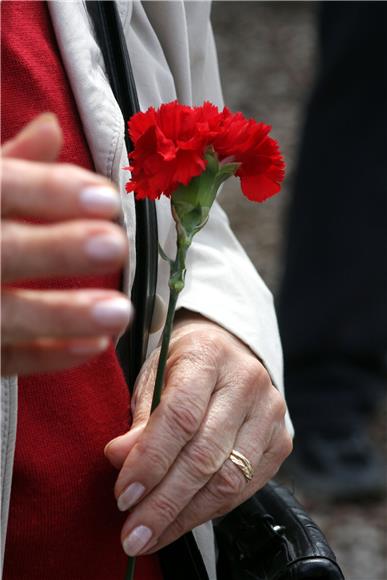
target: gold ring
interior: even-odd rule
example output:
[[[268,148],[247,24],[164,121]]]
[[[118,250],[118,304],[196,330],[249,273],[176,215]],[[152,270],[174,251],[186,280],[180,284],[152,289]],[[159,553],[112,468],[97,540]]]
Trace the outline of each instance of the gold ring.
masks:
[[[254,471],[251,462],[241,453],[237,450],[233,449],[229,457],[229,458],[242,472],[245,478],[249,481],[253,479],[254,475]]]

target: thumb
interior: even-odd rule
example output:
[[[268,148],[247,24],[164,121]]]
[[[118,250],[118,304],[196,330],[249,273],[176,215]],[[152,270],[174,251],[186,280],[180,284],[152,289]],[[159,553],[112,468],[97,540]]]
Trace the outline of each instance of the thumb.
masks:
[[[129,453],[134,446],[146,427],[150,416],[158,357],[157,351],[154,351],[150,357],[145,362],[137,379],[131,401],[131,408],[133,420],[131,429],[125,434],[110,441],[105,447],[104,454],[114,467],[120,469],[125,461]]]
[[[133,428],[125,434],[118,437],[109,442],[104,449],[104,453],[106,457],[115,468],[120,470],[127,456],[133,447],[146,426],[146,422]]]
[[[63,137],[62,131],[59,125],[58,120],[55,114],[47,112],[40,115],[27,125],[13,138],[4,144],[1,151],[3,157],[10,157],[35,161],[41,161],[48,162],[56,160],[62,147]]]
[[[153,364],[148,360],[142,369],[139,377],[137,381],[131,403],[133,420],[131,429],[126,433],[114,439],[107,444],[104,450],[105,455],[115,468],[120,469],[125,461],[130,452],[143,432],[149,419],[153,394],[154,376],[154,371]]]

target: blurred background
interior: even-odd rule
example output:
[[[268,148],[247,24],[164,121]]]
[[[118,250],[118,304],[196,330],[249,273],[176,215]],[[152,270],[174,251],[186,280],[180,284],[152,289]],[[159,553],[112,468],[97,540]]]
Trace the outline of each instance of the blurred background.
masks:
[[[257,268],[277,299],[283,274],[287,243],[286,232],[287,213],[290,205],[306,105],[312,89],[317,59],[317,2],[298,2],[224,1],[216,0],[213,4],[213,24],[217,44],[225,101],[229,107],[273,126],[272,136],[279,140],[287,165],[287,177],[281,194],[263,204],[253,205],[241,196],[237,182],[228,182],[220,200],[229,215],[232,226]],[[303,488],[302,481],[291,469],[279,473],[278,480],[289,484],[323,530],[335,552],[347,580],[387,580],[387,502],[382,493],[368,498],[365,492],[357,499],[354,494],[336,501],[319,493],[313,493]],[[387,416],[385,402],[377,405],[379,409],[373,416],[370,438],[385,459],[387,455]]]

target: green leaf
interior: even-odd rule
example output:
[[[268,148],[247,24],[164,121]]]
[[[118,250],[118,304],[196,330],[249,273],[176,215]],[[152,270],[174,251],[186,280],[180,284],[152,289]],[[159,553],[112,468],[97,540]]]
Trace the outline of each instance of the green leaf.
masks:
[[[208,151],[206,155],[207,165],[205,171],[199,176],[192,179],[188,185],[179,187],[172,195],[171,199],[172,211],[173,217],[176,223],[178,238],[187,248],[191,244],[193,236],[204,227],[208,220],[210,210],[215,200],[219,188],[222,183],[236,172],[239,166],[239,163],[227,163],[221,166],[214,151]]]
[[[216,196],[217,190],[216,178],[219,171],[219,163],[214,153],[207,154],[207,165],[206,169],[200,176],[193,178],[187,186],[180,186],[172,195],[171,199],[173,215],[177,225],[178,235],[183,236],[190,242],[192,238],[206,223],[208,219],[209,213]]]
[[[240,163],[227,163],[229,164],[221,165],[216,177],[217,190],[219,188],[221,184],[229,178],[229,177],[234,176],[240,165]]]
[[[173,260],[167,256],[160,244],[159,242],[158,247],[159,253],[162,259],[166,261],[170,264],[174,261]]]

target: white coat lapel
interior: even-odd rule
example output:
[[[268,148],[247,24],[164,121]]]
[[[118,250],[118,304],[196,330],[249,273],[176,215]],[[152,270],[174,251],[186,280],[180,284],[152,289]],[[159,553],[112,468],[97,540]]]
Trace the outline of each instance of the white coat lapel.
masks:
[[[87,140],[97,171],[111,179],[118,185],[123,205],[123,216],[129,241],[129,254],[127,284],[130,289],[133,281],[135,266],[135,222],[134,199],[125,192],[125,185],[128,175],[122,168],[128,164],[124,140],[125,125],[118,105],[114,97],[105,72],[103,57],[93,35],[87,11],[83,2],[55,2],[48,2],[51,17],[64,64],[80,115]],[[126,6],[123,17],[127,18],[130,6]]]

